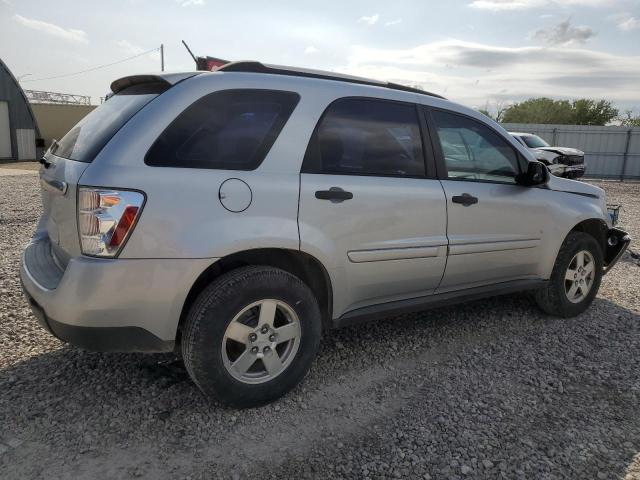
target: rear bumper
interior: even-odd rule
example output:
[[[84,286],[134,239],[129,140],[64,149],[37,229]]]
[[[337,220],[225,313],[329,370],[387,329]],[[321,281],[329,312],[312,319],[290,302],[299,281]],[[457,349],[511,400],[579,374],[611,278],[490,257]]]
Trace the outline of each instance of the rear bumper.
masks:
[[[41,326],[57,338],[63,341],[88,350],[104,352],[160,352],[171,351],[174,346],[174,341],[164,341],[143,328],[137,327],[93,327],[70,325],[48,318],[43,308],[30,296],[24,287],[24,292],[33,312]]]
[[[607,238],[607,247],[605,252],[604,265],[604,274],[608,273],[615,265],[630,245],[631,239],[628,233],[622,230],[616,228],[608,229]],[[615,237],[616,241],[615,245],[612,245],[608,240]]]
[[[63,271],[52,276],[47,274],[47,268],[54,268],[55,262],[49,262],[50,249],[45,245],[31,245],[26,248],[38,248],[39,255],[23,254],[20,272],[24,290],[34,313],[45,328],[60,339],[91,350],[106,351],[169,351],[173,349],[179,320],[188,293],[198,276],[215,260],[211,259],[100,259],[84,257],[72,258]],[[34,242],[48,242],[48,239],[38,239]]]

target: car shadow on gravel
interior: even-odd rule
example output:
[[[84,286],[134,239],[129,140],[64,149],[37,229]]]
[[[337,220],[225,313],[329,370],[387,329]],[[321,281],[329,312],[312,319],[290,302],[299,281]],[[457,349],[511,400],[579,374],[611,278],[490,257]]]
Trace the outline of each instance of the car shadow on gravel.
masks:
[[[207,402],[173,354],[100,354],[65,346],[0,370],[0,446],[31,445],[41,453],[43,446],[60,456],[62,446],[72,463],[84,454],[97,456],[134,445],[154,445],[154,456],[168,444],[172,451],[186,451],[236,435],[266,413],[296,425],[296,435],[290,429],[279,431],[292,451],[281,452],[279,461],[249,454],[244,473],[263,472],[289,475],[323,471],[322,456],[305,456],[313,443],[314,452],[334,452],[336,434],[347,447],[373,449],[394,459],[397,453],[393,443],[403,438],[387,432],[405,431],[411,437],[429,439],[428,454],[420,456],[424,471],[443,476],[455,462],[447,452],[462,448],[476,460],[491,452],[492,476],[499,472],[501,457],[511,472],[526,456],[545,473],[556,468],[572,477],[578,471],[623,474],[640,450],[639,382],[640,315],[599,297],[588,312],[574,319],[558,319],[539,314],[527,295],[514,295],[397,317],[327,333],[322,342],[319,356],[305,382],[283,399],[271,405],[243,413]],[[222,450],[204,450],[203,457],[184,471],[205,471],[211,468],[209,455]],[[215,469],[232,472],[236,460],[216,459]],[[448,415],[464,416],[466,421],[435,428]],[[491,427],[486,415],[475,415],[476,401],[490,411]],[[481,448],[468,432],[482,432]],[[478,459],[474,476],[484,477]],[[250,440],[238,439],[242,448],[249,449]],[[369,408],[371,404],[386,406],[381,410]],[[419,454],[421,441],[411,445]],[[128,459],[133,466],[142,458]],[[20,474],[35,473],[25,467]],[[417,424],[428,430],[412,430]],[[380,430],[369,428],[376,422]]]

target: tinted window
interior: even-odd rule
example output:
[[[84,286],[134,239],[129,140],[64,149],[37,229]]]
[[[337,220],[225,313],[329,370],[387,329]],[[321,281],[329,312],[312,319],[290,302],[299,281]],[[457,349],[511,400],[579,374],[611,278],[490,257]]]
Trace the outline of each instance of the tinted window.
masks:
[[[181,113],[160,136],[148,152],[145,161],[148,165],[193,168],[210,168],[240,170],[251,170],[257,167],[264,159],[299,100],[299,96],[292,92],[261,90],[227,90],[210,94],[198,100]]]
[[[85,117],[64,136],[57,144],[52,147],[51,152],[56,155],[68,159],[85,162],[91,162],[99,152],[123,125],[148,103],[166,89],[166,85],[154,84],[141,84],[126,89],[111,97],[104,103]]]
[[[426,173],[422,150],[420,130],[415,105],[368,99],[346,99],[335,102],[329,106],[312,137],[304,161],[303,172],[373,175],[422,176]]]
[[[491,129],[483,124],[467,117],[441,111],[435,109],[433,116],[444,157],[448,178],[472,180],[497,181],[511,183],[516,183],[515,177],[520,173],[517,155],[513,147],[503,138]]]

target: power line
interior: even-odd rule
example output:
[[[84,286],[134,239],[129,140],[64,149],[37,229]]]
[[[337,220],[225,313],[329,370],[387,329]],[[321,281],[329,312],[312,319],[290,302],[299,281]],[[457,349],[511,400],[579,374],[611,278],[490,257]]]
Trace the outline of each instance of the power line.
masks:
[[[84,70],[71,73],[53,76],[34,79],[24,80],[20,83],[35,82],[35,81],[48,80],[62,78],[78,75],[119,64],[159,50],[161,48],[155,48],[150,50],[110,63],[101,65]]]

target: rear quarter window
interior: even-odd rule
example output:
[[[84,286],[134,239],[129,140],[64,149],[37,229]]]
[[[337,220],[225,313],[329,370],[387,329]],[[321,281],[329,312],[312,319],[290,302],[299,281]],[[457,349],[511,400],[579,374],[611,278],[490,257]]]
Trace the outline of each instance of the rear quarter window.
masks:
[[[239,89],[220,91],[204,96],[185,109],[165,130],[158,138],[146,155],[145,162],[149,166],[215,169],[242,170],[252,170],[258,167],[268,153],[301,97],[293,92],[267,90]]]

